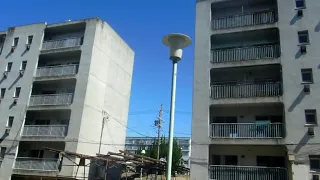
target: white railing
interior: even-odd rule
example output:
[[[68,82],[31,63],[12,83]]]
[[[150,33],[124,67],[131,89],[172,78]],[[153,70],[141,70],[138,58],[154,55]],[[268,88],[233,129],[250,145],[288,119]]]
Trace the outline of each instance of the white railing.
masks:
[[[65,137],[67,133],[68,127],[67,125],[25,125],[23,129],[22,137],[23,136],[28,136],[39,137],[37,136],[44,137]]]
[[[262,123],[256,122],[258,123],[212,123],[210,126],[210,137],[213,138],[282,138],[283,136],[283,127],[281,123]]]
[[[83,37],[72,37],[74,38],[69,38],[54,40],[50,40],[44,41],[42,46],[42,50],[55,49],[60,48],[64,48],[71,47],[80,46],[82,45],[82,41]]]
[[[37,68],[36,77],[45,77],[56,76],[60,76],[73,75],[77,73],[78,69],[78,65],[62,65],[58,66],[51,66],[39,67]]]
[[[233,166],[215,165],[211,165],[209,168],[209,174],[210,180],[286,180],[288,179],[287,170],[286,168],[270,167],[247,166]]]
[[[212,29],[214,30],[232,28],[248,26],[252,26],[256,25],[265,24],[275,23],[276,21],[275,11],[264,11],[260,12],[257,12],[246,14],[235,15],[226,17],[217,18],[213,18],[212,21]]]
[[[65,94],[55,94],[37,95],[32,95],[30,98],[29,106],[33,106],[50,105],[68,105],[72,103],[73,98],[73,94],[71,93],[67,93]]]
[[[276,44],[272,44],[274,45],[268,45],[252,46],[236,48],[224,49],[213,50],[211,51],[212,55],[212,59],[211,62],[213,63],[234,62],[248,60],[269,59],[276,58],[280,57],[280,46]]]
[[[58,160],[56,159],[45,159],[37,158],[21,157],[17,157],[15,160],[15,164],[14,169],[20,170],[24,170],[41,171],[58,171]]]
[[[213,99],[232,98],[239,98],[260,97],[281,96],[282,94],[281,82],[267,82],[266,83],[248,84],[234,84],[236,85],[230,84],[226,84],[212,85],[211,88],[211,96]]]

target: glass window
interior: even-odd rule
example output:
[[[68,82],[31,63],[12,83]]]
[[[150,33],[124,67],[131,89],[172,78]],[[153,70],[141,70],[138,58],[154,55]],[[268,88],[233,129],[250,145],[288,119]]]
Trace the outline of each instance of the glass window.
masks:
[[[310,68],[308,69],[301,69],[302,82],[305,83],[313,83],[313,76],[312,69]]]

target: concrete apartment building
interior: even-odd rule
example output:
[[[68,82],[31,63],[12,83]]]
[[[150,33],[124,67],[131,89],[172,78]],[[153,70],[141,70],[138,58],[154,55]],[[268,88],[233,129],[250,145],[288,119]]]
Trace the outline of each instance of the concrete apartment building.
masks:
[[[62,158],[57,154],[44,150],[45,147],[90,155],[96,155],[99,150],[99,143],[102,130],[102,121],[105,120],[102,140],[101,153],[112,151],[116,152],[120,149],[124,149],[131,84],[134,56],[134,52],[109,25],[98,18],[91,18],[82,20],[70,21],[54,24],[40,23],[7,28],[8,30],[0,33],[0,69],[1,73],[0,82],[1,98],[0,111],[1,155],[0,180],[33,180],[54,178],[55,179],[74,179],[75,175],[78,180],[88,176],[88,170],[81,167],[77,171],[77,167],[72,161],[79,163],[79,158]]]
[[[198,0],[196,4],[194,79],[191,166],[191,180],[198,180],[210,179],[215,180],[288,180],[318,180],[320,172],[320,132],[317,121],[320,109],[320,74],[319,70],[320,46],[319,34],[320,30],[320,4],[318,0]]]
[[[154,141],[154,139],[157,137],[126,137],[125,149],[130,152],[135,153],[138,151],[139,147],[143,146],[148,147],[146,146],[151,146]],[[188,137],[176,137],[178,145],[180,146],[182,153],[182,157],[184,166],[189,168],[190,166],[191,147],[191,139]]]

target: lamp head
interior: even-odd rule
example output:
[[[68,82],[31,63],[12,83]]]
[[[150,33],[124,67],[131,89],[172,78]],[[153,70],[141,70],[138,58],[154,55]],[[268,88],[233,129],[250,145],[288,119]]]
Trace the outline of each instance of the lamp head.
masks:
[[[170,59],[174,61],[178,61],[181,60],[183,51],[183,48],[191,44],[191,38],[188,36],[183,34],[177,33],[173,33],[165,36],[162,40],[163,44],[169,47],[170,51]]]

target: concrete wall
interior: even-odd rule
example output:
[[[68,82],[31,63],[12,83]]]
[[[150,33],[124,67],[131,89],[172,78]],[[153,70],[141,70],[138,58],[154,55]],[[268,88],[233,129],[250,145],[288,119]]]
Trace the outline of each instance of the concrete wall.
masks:
[[[11,142],[14,140],[19,140],[20,128],[23,126],[25,113],[31,91],[33,78],[37,65],[39,53],[39,48],[42,42],[45,25],[47,24],[43,23],[29,25],[16,27],[8,29],[7,34],[2,52],[0,56],[0,65],[1,69],[0,82],[0,88],[7,88],[6,93],[4,98],[1,102],[0,113],[1,117],[0,126],[1,137],[6,139],[0,141],[0,147],[7,147],[7,151],[4,160],[0,169],[0,179],[8,180],[11,175],[12,171],[13,162],[16,155],[17,147],[17,142]],[[6,124],[9,116],[14,116],[14,120],[9,137],[4,135]],[[18,102],[16,106],[12,106],[14,92],[16,87],[21,87],[20,97],[18,98]],[[2,75],[8,62],[13,62],[11,71],[6,79],[2,79]],[[19,78],[19,72],[22,61],[27,61],[27,65],[26,70],[23,76]],[[26,51],[25,45],[29,35],[33,35],[33,39],[31,47],[29,51]],[[10,53],[13,40],[15,37],[19,37],[19,42],[17,47],[13,53]]]
[[[288,145],[288,151],[296,155],[297,163],[293,165],[294,174],[293,179],[295,180],[300,179],[299,174],[300,173],[304,179],[309,179],[312,177],[309,173],[309,160],[308,155],[320,154],[319,150],[320,146],[319,144],[320,138],[319,136],[320,132],[319,126],[315,128],[315,137],[311,137],[306,134],[307,130],[305,126],[305,118],[304,109],[316,109],[318,120],[320,116],[320,110],[319,103],[320,97],[317,92],[320,90],[320,84],[319,59],[320,53],[319,49],[320,43],[319,39],[320,21],[314,17],[320,17],[320,4],[317,0],[306,1],[306,8],[303,12],[303,17],[299,18],[296,16],[295,3],[294,1],[278,1],[279,13],[279,26],[282,54],[283,57],[281,61],[282,66],[284,94],[283,97],[286,116],[286,126],[287,136],[285,140]],[[313,72],[314,82],[311,86],[311,92],[309,96],[302,93],[303,86],[301,83],[301,68],[312,68]],[[307,45],[307,54],[303,55],[300,55],[299,50],[297,32],[307,30],[309,33],[310,45]]]

